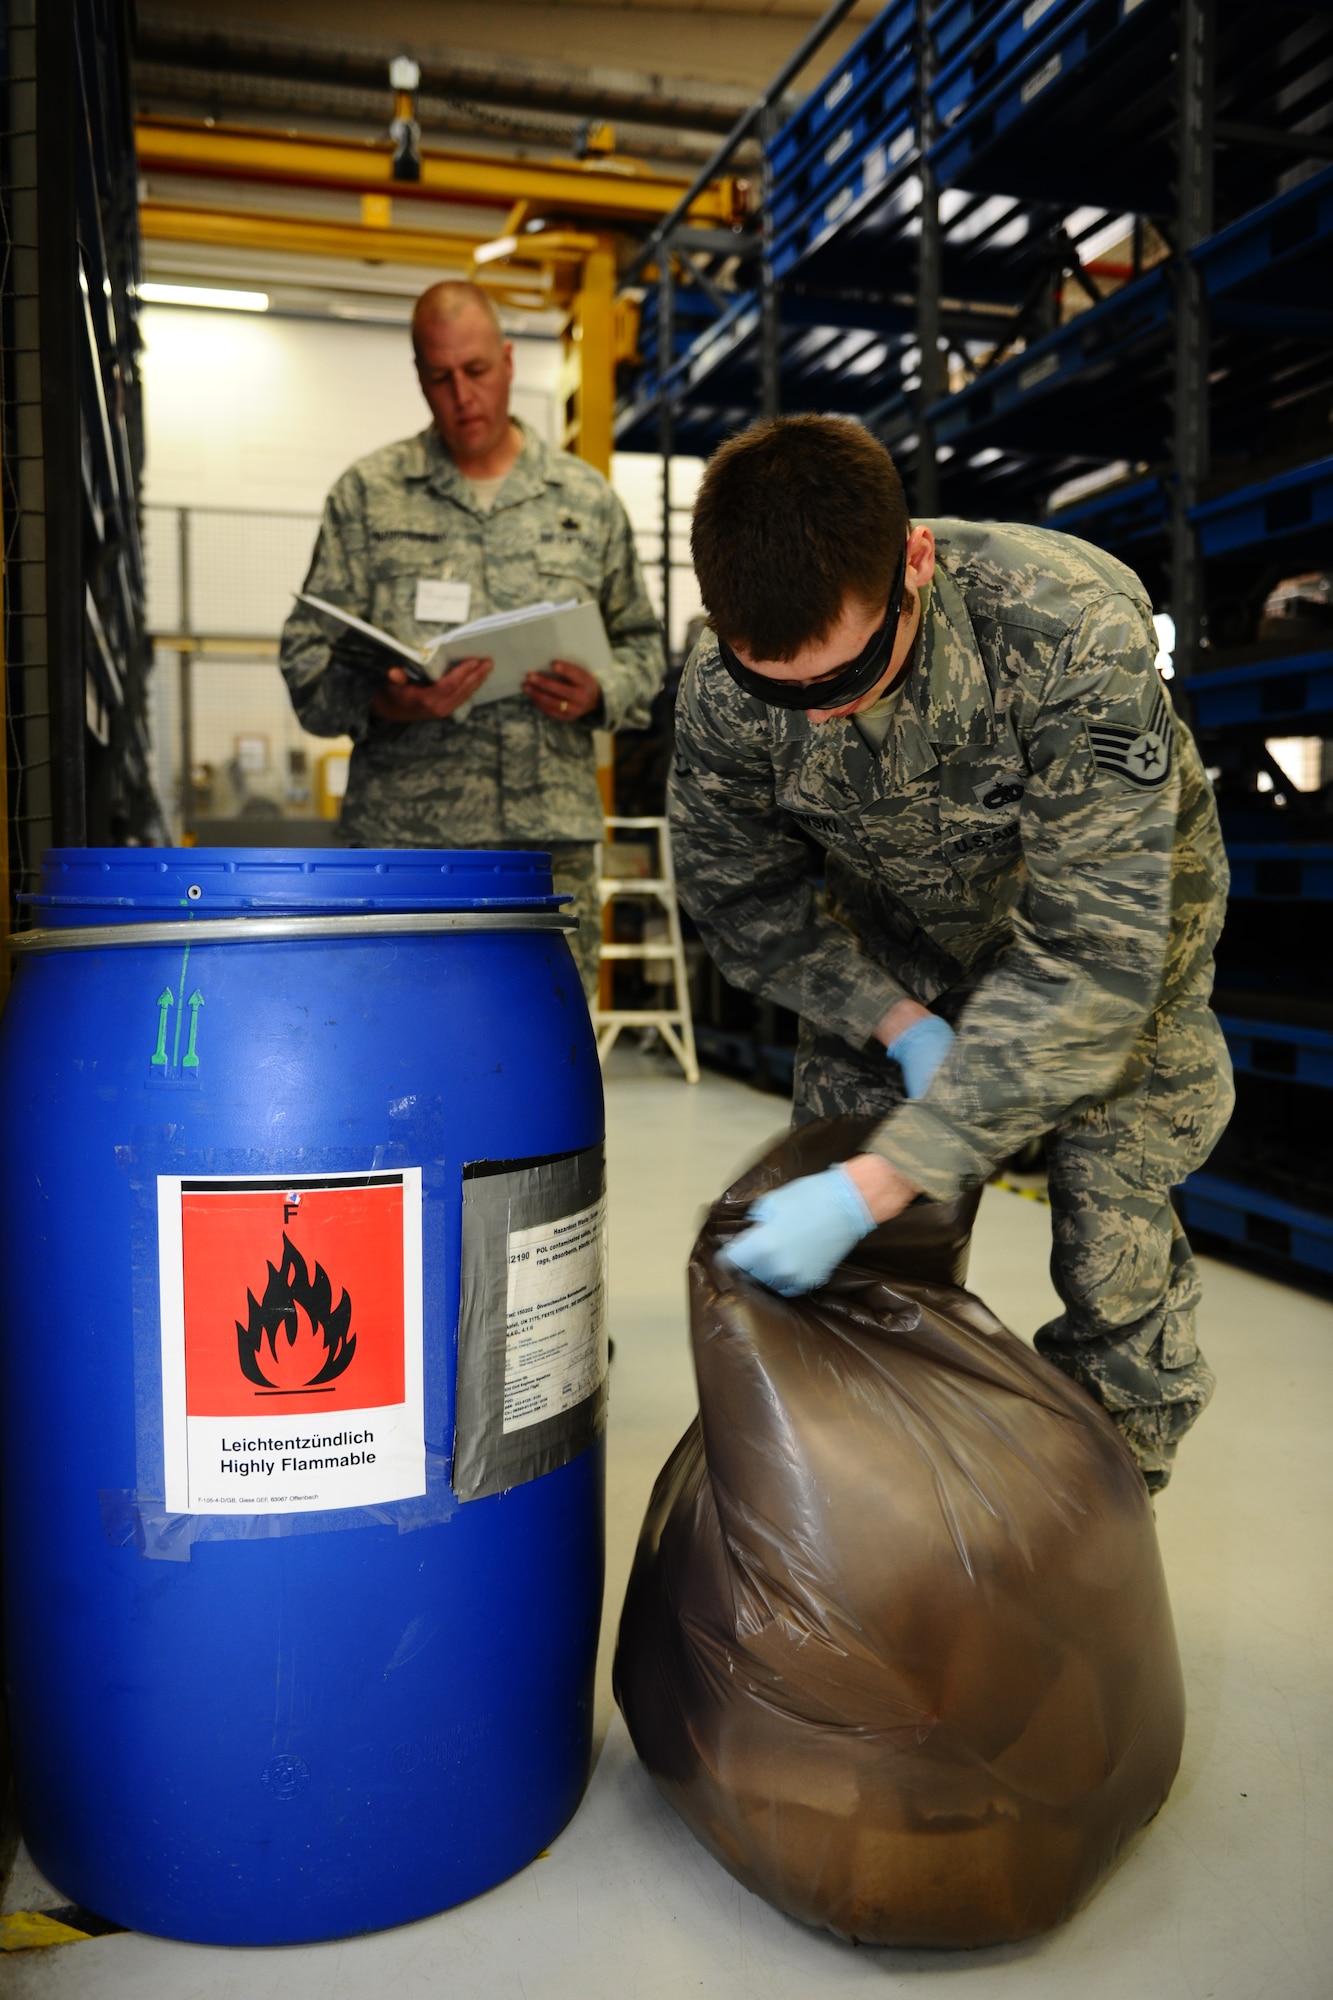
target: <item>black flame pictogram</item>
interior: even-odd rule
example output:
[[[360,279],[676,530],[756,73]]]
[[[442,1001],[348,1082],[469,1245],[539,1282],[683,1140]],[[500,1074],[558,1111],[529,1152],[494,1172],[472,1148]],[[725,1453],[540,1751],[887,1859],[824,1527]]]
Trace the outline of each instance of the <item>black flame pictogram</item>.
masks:
[[[268,1279],[262,1303],[248,1290],[248,1324],[236,1323],[239,1363],[244,1376],[263,1390],[292,1393],[327,1386],[343,1374],[353,1360],[357,1337],[348,1333],[352,1311],[351,1297],[344,1287],[338,1306],[333,1308],[331,1282],[323,1267],[316,1262],[312,1278],[305,1260],[284,1232],[281,1268],[268,1263]]]

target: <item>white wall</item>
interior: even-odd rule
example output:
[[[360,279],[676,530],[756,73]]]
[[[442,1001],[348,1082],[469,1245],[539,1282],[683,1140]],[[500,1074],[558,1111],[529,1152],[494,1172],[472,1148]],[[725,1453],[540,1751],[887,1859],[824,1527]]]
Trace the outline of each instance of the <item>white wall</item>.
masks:
[[[661,617],[662,509],[662,461],[658,455],[621,453],[613,455],[611,479],[633,526],[651,600]],[[702,613],[702,604],[689,553],[689,515],[704,468],[704,460],[681,456],[671,460],[671,599],[671,646],[674,654],[682,652],[690,620]]]
[[[415,378],[406,328],[153,306],[143,312],[147,460],[145,494],[149,505],[233,507],[319,512],[329,486],[348,465],[379,446],[421,430],[429,418]],[[560,357],[558,342],[515,340],[515,411],[549,440],[554,417],[554,392]]]

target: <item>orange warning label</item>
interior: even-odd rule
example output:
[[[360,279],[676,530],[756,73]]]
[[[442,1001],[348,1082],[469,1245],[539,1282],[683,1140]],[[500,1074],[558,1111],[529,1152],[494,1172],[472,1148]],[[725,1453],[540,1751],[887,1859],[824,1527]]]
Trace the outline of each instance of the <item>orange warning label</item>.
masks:
[[[185,1185],[181,1205],[186,1405],[189,1416],[242,1415],[265,1409],[295,1414],[402,1403],[404,1393],[403,1189],[396,1185],[247,1190]]]

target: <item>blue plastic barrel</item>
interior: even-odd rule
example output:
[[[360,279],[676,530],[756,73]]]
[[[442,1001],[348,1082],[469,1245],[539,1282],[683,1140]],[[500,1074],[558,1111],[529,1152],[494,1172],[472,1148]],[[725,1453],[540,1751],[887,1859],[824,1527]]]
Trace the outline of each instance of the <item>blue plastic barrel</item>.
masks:
[[[535,853],[219,850],[61,850],[48,855],[0,1032],[3,1127],[3,1523],[8,1689],[23,1831],[38,1868],[74,1902],[123,1925],[188,1941],[264,1945],[344,1936],[423,1917],[482,1891],[531,1861],[574,1812],[589,1773],[592,1689],[603,1575],[605,1342],[600,1294],[602,1098],[594,1038],[546,857]]]

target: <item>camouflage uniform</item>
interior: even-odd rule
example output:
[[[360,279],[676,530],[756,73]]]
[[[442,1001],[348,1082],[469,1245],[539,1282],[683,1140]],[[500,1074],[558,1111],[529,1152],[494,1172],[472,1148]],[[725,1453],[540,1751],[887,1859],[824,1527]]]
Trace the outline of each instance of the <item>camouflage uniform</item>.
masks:
[[[1086,1386],[1112,1414],[1153,1487],[1166,1484],[1178,1440],[1207,1402],[1214,1382],[1193,1336],[1199,1278],[1168,1192],[1206,1159],[1231,1111],[1230,1065],[1209,997],[1228,878],[1215,806],[1190,733],[1174,716],[1156,671],[1151,607],[1136,576],[1101,551],[1049,530],[936,522],[938,564],[904,698],[876,755],[851,719],[820,724],[746,696],[726,676],[710,639],[695,652],[682,684],[670,805],[681,894],[725,977],[801,1014],[795,1118],[882,1109],[873,1147],[936,1199],[980,1182],[1033,1135],[1048,1134],[1054,1281],[1066,1311],[1037,1335],[1040,1350]],[[872,1038],[878,1020],[906,995],[953,1021],[958,1039],[924,1098],[905,1103],[898,1070]],[[824,853],[825,891],[813,884],[810,842]]]
[[[594,599],[601,607],[616,665],[603,680],[603,712],[570,724],[546,719],[525,697],[475,705],[466,717],[396,723],[372,716],[373,676],[333,659],[324,621],[299,603],[285,624],[280,660],[296,712],[309,733],[355,740],[338,837],[353,846],[550,848],[562,890],[575,892],[581,923],[576,953],[588,992],[594,991],[600,942],[593,849],[604,829],[595,768],[593,728],[644,728],[664,671],[660,630],[645,589],[629,521],[608,484],[591,466],[548,447],[521,422],[522,450],[489,511],[482,510],[433,428],[377,451],[342,474],[329,496],[305,587],[412,644],[425,644],[444,628],[415,619],[416,585],[421,578],[453,578],[471,585],[469,619],[545,599]]]

